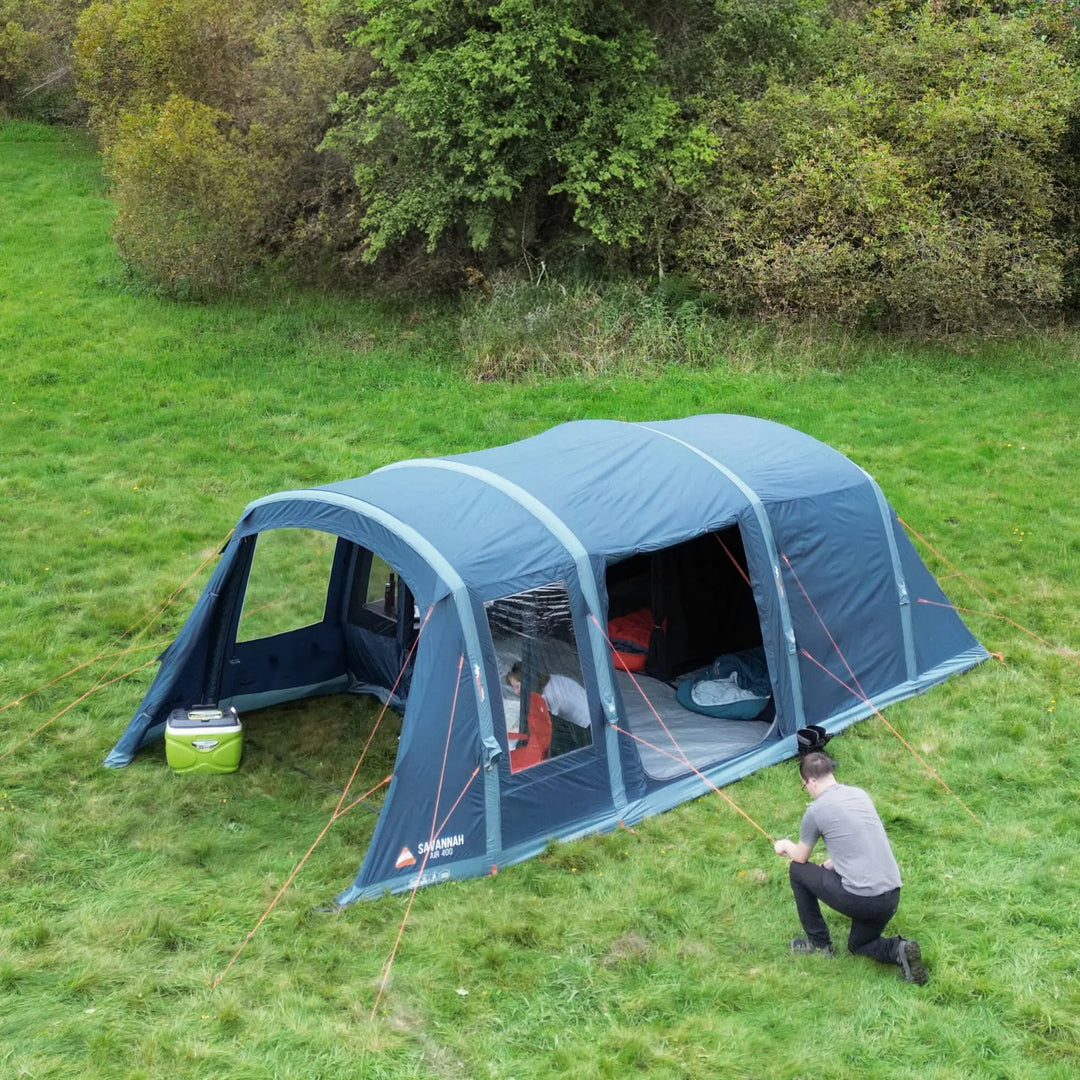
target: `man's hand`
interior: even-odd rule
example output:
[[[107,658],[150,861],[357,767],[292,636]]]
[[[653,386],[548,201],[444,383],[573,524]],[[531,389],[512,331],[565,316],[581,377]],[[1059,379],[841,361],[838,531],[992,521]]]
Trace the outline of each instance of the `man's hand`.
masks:
[[[802,842],[796,843],[787,838],[783,838],[774,842],[774,850],[777,855],[799,863],[805,863],[808,859],[813,847]]]

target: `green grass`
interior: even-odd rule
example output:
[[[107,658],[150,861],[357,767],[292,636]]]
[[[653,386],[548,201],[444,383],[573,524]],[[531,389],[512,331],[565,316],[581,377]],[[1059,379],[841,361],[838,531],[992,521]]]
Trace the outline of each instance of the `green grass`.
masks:
[[[0,1076],[116,1078],[622,1078],[641,1071],[652,1078],[1073,1078],[1080,1063],[1079,856],[1080,523],[1076,336],[1065,332],[955,351],[705,323],[710,349],[692,351],[681,336],[665,367],[620,353],[608,369],[574,362],[570,335],[610,323],[555,318],[535,354],[558,357],[551,376],[536,376],[504,309],[484,312],[295,292],[211,306],[169,303],[131,282],[108,244],[109,208],[93,151],[74,136],[11,122],[0,129],[0,707],[0,738]],[[642,419],[704,411],[748,412],[793,425],[835,445],[876,476],[901,516],[943,556],[922,551],[983,642],[1004,657],[888,711],[888,718],[979,819],[976,823],[877,720],[861,723],[833,743],[845,779],[871,789],[906,875],[898,929],[921,940],[933,977],[925,989],[858,958],[789,958],[784,944],[797,929],[784,867],[758,832],[714,795],[619,833],[554,847],[542,858],[486,879],[419,892],[374,1018],[381,974],[407,910],[407,897],[355,905],[335,917],[316,912],[355,874],[376,818],[362,807],[338,820],[216,988],[212,987],[326,823],[378,713],[369,701],[335,697],[245,718],[245,763],[229,777],[175,777],[155,750],[118,773],[99,767],[151,679],[152,665],[70,704],[97,684],[148,661],[174,634],[209,573],[207,564],[248,500],[275,490],[351,477],[398,458],[499,444],[581,415]],[[795,831],[803,802],[789,765],[737,783],[726,792],[773,836]],[[394,723],[383,721],[357,790],[374,786],[393,765]],[[647,305],[626,317],[663,340],[663,320]],[[111,656],[50,686],[50,681],[99,654]],[[513,382],[485,379],[498,366]]]

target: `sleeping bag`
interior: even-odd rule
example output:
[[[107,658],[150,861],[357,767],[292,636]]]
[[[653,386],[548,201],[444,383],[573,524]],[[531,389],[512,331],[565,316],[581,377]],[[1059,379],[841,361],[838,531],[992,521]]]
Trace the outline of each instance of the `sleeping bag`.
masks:
[[[643,608],[608,621],[608,633],[616,669],[634,672],[643,670],[646,663],[653,624],[652,612],[647,608]]]
[[[733,720],[756,719],[768,705],[772,692],[764,650],[758,647],[717,657],[709,667],[680,682],[677,687],[677,699],[686,709],[714,717]]]

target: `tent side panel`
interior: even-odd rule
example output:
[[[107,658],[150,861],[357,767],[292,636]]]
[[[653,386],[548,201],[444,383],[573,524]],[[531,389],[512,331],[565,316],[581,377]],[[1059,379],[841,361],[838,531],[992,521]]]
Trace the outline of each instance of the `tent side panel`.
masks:
[[[351,888],[338,898],[338,903],[349,903],[357,891],[390,889],[390,883],[404,877],[411,882],[422,873],[422,885],[455,876],[452,866],[462,859],[481,866],[489,855],[486,791],[489,773],[484,764],[490,754],[481,737],[474,674],[467,659],[455,604],[444,602],[436,608],[420,636],[413,680],[402,723],[402,731],[392,781],[368,850]]]
[[[911,617],[915,642],[915,658],[918,675],[947,664],[955,657],[976,650],[984,660],[989,655],[967,627],[915,550],[903,527],[894,519],[895,542],[904,571],[911,603]]]
[[[223,675],[219,700],[231,699],[250,693],[268,694],[280,700],[288,700],[288,692],[297,688],[342,680],[346,678],[345,651],[341,627],[332,624],[320,623],[280,634],[236,643],[229,652]]]
[[[777,530],[786,587],[797,638],[808,721],[819,723],[857,701],[908,681],[901,603],[891,553],[873,487],[864,481],[823,498],[797,499],[769,507]]]
[[[528,860],[542,853],[552,840],[567,841],[590,835],[612,831],[623,825],[631,825],[711,792],[715,788],[738,780],[765,766],[774,764],[794,755],[796,751],[795,738],[791,737],[765,744],[747,753],[706,771],[663,786],[651,788],[645,795],[632,799],[621,808],[601,807],[594,812],[580,815],[560,828],[507,845],[495,861],[472,858],[458,858],[440,863],[437,872],[428,868],[421,885],[443,880],[475,877]],[[361,899],[375,899],[384,892],[405,892],[416,886],[417,876],[415,869],[411,874],[398,873],[373,885],[359,879],[336,899],[344,905]],[[722,814],[730,812],[722,807],[718,812]]]
[[[613,804],[606,771],[597,767],[596,759],[602,748],[595,746],[557,761],[550,761],[512,776],[507,768],[503,777],[503,849],[534,840],[542,840],[571,831],[583,820],[613,812]]]
[[[220,599],[230,577],[245,570],[241,539],[234,537],[226,546],[222,557],[176,638],[163,655],[158,671],[134,716],[104,762],[107,767],[118,768],[129,764],[144,745],[163,735],[166,719],[171,709],[197,704],[204,687],[211,641],[217,640],[218,624],[222,617]]]

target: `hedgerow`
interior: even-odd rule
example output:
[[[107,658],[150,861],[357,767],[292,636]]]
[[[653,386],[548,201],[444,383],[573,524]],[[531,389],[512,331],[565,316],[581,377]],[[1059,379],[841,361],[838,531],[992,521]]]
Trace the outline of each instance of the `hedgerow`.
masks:
[[[118,206],[116,241],[125,260],[151,279],[175,291],[211,292],[235,286],[247,270],[277,260],[299,275],[314,272],[331,257],[340,271],[356,241],[356,193],[344,161],[316,150],[329,122],[328,103],[333,94],[364,77],[364,56],[340,45],[347,23],[333,5],[284,0],[269,4],[218,0],[96,0],[81,17],[76,45],[79,87],[104,150],[106,167]]]
[[[358,0],[364,19],[349,40],[378,61],[371,84],[360,94],[341,94],[336,104],[338,120],[325,141],[355,163],[357,182],[369,200],[364,225],[370,260],[415,231],[433,252],[443,238],[462,237],[470,249],[531,247],[548,221],[565,230],[569,222],[598,243],[624,246],[652,239],[658,226],[658,196],[665,183],[686,181],[714,156],[710,137],[702,126],[682,121],[681,106],[664,82],[654,36],[616,0],[588,3],[577,0],[504,0],[461,4],[446,0]]]
[[[0,120],[6,115],[16,115],[48,122],[71,123],[79,121],[82,115],[81,104],[74,94],[72,74],[72,46],[78,14],[89,0],[0,0]]]
[[[75,49],[78,90],[102,149],[118,207],[116,241],[129,264],[172,289],[210,291],[233,286],[252,269],[273,264],[293,275],[409,287],[468,283],[585,262],[601,274],[680,275],[731,312],[823,316],[848,324],[927,330],[979,328],[1003,316],[1059,311],[1080,296],[1080,222],[1071,193],[1080,181],[1079,37],[1073,0],[836,3],[830,0],[550,0],[94,0],[81,15]],[[0,0],[0,103],[41,59],[43,0]],[[57,0],[63,11],[76,12],[84,0]]]
[[[836,35],[832,70],[807,84],[779,83],[715,122],[724,139],[721,163],[700,201],[701,215],[684,237],[686,267],[734,308],[790,314],[827,314],[849,323],[872,322],[894,326],[972,329],[1006,309],[1029,312],[1060,302],[1067,247],[1053,229],[1061,194],[1054,177],[1055,162],[1077,100],[1077,78],[1063,58],[1038,40],[1029,17],[1002,18],[986,11],[956,20],[929,6],[917,10],[879,9],[861,26]]]

